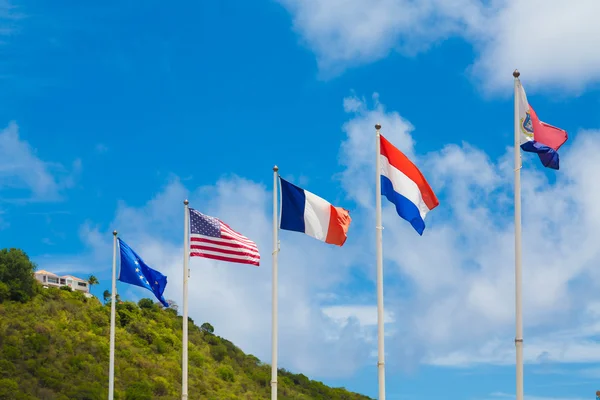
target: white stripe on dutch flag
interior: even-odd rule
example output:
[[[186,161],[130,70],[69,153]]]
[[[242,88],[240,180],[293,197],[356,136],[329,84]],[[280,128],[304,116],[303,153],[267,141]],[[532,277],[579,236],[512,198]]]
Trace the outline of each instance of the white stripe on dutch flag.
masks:
[[[425,228],[424,220],[427,213],[439,205],[438,199],[424,177],[418,169],[408,158],[380,134],[380,154],[381,194],[394,204],[398,215],[409,222],[421,236]]]

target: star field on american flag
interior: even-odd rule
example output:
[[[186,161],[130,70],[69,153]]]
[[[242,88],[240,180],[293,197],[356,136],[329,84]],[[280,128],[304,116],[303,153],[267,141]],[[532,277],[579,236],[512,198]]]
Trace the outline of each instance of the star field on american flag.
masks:
[[[260,261],[260,255],[256,243],[232,229],[226,224],[217,218],[205,215],[194,209],[189,208],[190,228],[190,256],[200,257],[223,261],[255,265],[258,266]]]
[[[213,237],[220,237],[221,235],[220,225],[218,219],[213,217],[202,214],[195,210],[190,209],[190,225],[191,233]]]

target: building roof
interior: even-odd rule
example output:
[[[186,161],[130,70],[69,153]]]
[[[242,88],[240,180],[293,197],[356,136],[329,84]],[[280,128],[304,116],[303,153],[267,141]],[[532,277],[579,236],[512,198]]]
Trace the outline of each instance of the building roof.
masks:
[[[59,276],[55,274],[47,271],[45,270],[38,270],[40,271],[35,271],[35,274],[46,275],[56,277],[58,277]]]
[[[51,272],[44,270],[35,271],[35,274],[41,275],[45,275],[58,278],[67,279],[71,279],[75,281],[88,283],[88,281],[84,279],[79,278],[72,275],[68,275],[60,276]]]
[[[70,278],[76,281],[85,282],[87,283],[87,280],[82,279],[71,275],[67,275],[60,277],[63,278]]]

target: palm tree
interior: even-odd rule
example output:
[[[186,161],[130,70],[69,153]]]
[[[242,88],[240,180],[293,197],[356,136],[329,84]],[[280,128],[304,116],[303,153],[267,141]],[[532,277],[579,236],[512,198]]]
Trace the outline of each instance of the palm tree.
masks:
[[[99,284],[99,282],[97,278],[93,275],[90,275],[88,279],[88,283],[90,287],[90,291],[93,285],[95,285]]]

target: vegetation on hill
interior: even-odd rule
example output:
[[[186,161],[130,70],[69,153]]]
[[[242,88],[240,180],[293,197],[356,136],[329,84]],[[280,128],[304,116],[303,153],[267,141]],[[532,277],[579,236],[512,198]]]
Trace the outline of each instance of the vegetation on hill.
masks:
[[[0,252],[0,302],[7,300],[23,302],[27,301],[35,294],[37,286],[33,274],[35,266],[23,251],[18,249],[2,249]]]
[[[13,249],[0,251],[0,399],[21,400],[102,400],[107,397],[110,311],[110,296],[105,296],[105,305],[95,298],[86,298],[81,292],[72,292],[69,287],[42,289],[31,276],[35,268],[23,251]],[[179,399],[181,386],[181,340],[182,320],[174,307],[167,309],[149,299],[142,299],[137,304],[129,301],[117,303],[115,375],[115,399],[132,400]],[[189,320],[189,400],[261,400],[270,398],[270,366],[262,363],[254,356],[245,354],[231,342],[215,335],[213,327],[208,323],[198,326]],[[370,398],[338,388],[330,388],[301,374],[293,374],[282,369],[279,373],[279,400],[370,400]]]

